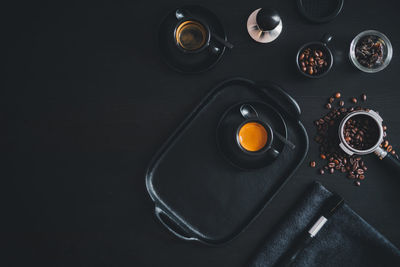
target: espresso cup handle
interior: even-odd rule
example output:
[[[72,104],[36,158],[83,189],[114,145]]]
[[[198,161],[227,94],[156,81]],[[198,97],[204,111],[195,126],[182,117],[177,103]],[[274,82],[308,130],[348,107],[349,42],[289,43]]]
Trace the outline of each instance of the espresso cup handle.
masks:
[[[240,108],[240,112],[241,114],[245,119],[258,118],[258,114],[256,110],[249,104],[243,104]]]
[[[216,55],[218,55],[220,53],[221,49],[218,47],[214,45],[211,45],[210,43],[209,49],[211,52],[212,53]]]
[[[272,147],[268,150],[268,154],[270,154],[274,159],[278,157],[280,153],[280,152],[275,149]]]
[[[180,20],[184,18],[185,16],[185,10],[181,9],[177,9],[175,12],[175,15],[176,19]]]

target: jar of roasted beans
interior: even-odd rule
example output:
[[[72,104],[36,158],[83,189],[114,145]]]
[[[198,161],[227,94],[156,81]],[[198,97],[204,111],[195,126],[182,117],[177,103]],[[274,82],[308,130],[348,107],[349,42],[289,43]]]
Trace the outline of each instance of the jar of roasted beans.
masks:
[[[391,60],[393,53],[393,49],[391,44],[388,38],[383,34],[377,31],[373,30],[368,30],[362,32],[355,37],[351,43],[350,48],[349,55],[350,59],[354,66],[355,66],[362,71],[368,73],[373,73],[378,72],[382,70],[388,66]]]

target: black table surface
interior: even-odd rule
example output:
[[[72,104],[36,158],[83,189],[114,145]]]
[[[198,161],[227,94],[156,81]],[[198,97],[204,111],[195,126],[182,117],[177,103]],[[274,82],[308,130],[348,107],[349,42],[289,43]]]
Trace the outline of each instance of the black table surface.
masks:
[[[394,0],[345,1],[343,12],[333,22],[317,25],[306,22],[297,11],[295,1],[219,1],[205,0],[201,1],[99,1],[89,4],[82,1],[57,2],[28,1],[24,3],[11,1],[2,9],[7,13],[2,42],[6,44],[3,76],[6,82],[1,91],[1,150],[4,157],[2,168],[2,212],[0,238],[3,266],[68,266],[245,266],[258,247],[267,237],[273,225],[277,223],[310,183],[315,180],[321,181],[326,187],[341,194],[355,211],[400,248],[399,175],[384,166],[373,156],[367,156],[368,175],[359,188],[341,174],[319,176],[315,169],[308,167],[309,161],[318,157],[318,146],[312,141],[306,161],[280,193],[252,224],[237,238],[224,246],[211,247],[179,240],[160,225],[153,215],[153,204],[146,191],[144,175],[146,167],[153,154],[213,85],[229,77],[240,76],[255,80],[271,80],[279,84],[297,100],[302,109],[302,119],[311,139],[316,132],[312,122],[327,111],[322,107],[332,93],[341,91],[347,102],[349,97],[368,93],[368,106],[379,111],[388,126],[388,135],[392,144],[400,144],[400,97],[399,82],[400,56],[399,4]],[[213,10],[220,18],[235,49],[227,52],[216,68],[202,74],[184,75],[174,72],[163,63],[157,49],[156,34],[161,18],[176,6],[189,3],[200,4]],[[350,64],[347,56],[350,42],[355,35],[366,29],[376,29],[386,34],[394,46],[394,56],[388,68],[376,74],[363,74]],[[323,79],[309,80],[298,74],[294,63],[296,51],[303,43],[320,39],[327,31],[334,36],[332,47],[337,55],[333,70]],[[251,40],[246,30],[247,16],[262,5],[277,8],[283,20],[283,32],[274,43],[259,44]]]

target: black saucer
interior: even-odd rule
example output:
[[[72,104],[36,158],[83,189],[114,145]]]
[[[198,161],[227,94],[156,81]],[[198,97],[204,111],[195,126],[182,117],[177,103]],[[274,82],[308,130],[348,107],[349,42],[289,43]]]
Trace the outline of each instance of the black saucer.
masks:
[[[174,38],[174,31],[178,21],[175,15],[177,8],[172,11],[165,17],[160,26],[158,33],[158,40],[161,53],[167,64],[179,72],[194,73],[202,72],[207,70],[214,66],[222,57],[225,50],[225,46],[213,40],[211,40],[212,45],[219,48],[219,52],[215,54],[208,49],[196,54],[186,54],[177,48]],[[189,5],[178,8],[183,9],[188,11],[196,17],[207,23],[211,31],[218,35],[222,38],[226,40],[226,35],[222,25],[216,15],[209,10],[203,7],[194,5]]]
[[[260,157],[255,158],[246,154],[241,151],[236,142],[236,132],[237,128],[244,119],[240,113],[240,106],[245,103],[241,103],[233,106],[226,111],[221,118],[217,128],[217,144],[224,157],[235,166],[242,169],[254,169],[261,168],[268,165],[273,162],[276,158],[274,158],[269,154],[265,154]],[[246,102],[256,109],[260,119],[270,125],[273,131],[278,133],[287,139],[287,129],[286,124],[279,112],[271,106],[261,102]],[[280,154],[283,151],[285,144],[275,136],[272,145]]]

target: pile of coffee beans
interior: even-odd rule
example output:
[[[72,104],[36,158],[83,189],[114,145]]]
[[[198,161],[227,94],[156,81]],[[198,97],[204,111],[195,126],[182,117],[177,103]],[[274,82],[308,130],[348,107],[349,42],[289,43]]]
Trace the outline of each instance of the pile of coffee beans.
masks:
[[[379,37],[375,36],[366,36],[357,43],[355,50],[355,54],[358,62],[365,67],[372,68],[382,64],[383,62],[383,45],[382,41]]]
[[[325,106],[329,111],[327,114],[316,120],[314,123],[317,129],[317,134],[314,139],[319,145],[320,157],[324,162],[317,172],[323,176],[326,172],[331,174],[338,172],[346,174],[349,179],[353,180],[356,187],[361,185],[361,181],[365,179],[368,168],[360,155],[349,155],[342,151],[339,145],[338,127],[343,118],[349,113],[356,110],[362,110],[369,111],[369,109],[358,106],[345,107],[345,103],[339,91],[329,98]],[[350,145],[353,145],[355,148],[366,149],[366,147],[374,145],[372,140],[374,135],[374,131],[372,122],[368,122],[368,128],[364,124],[363,118],[353,118],[344,130],[344,135],[349,132],[348,136],[352,139],[347,139]],[[387,127],[383,125],[384,133],[384,140],[380,146],[397,157],[396,153],[390,145],[387,139],[386,134]],[[349,103],[354,104],[358,102],[357,97],[351,97]],[[362,94],[360,98],[363,103],[367,100],[366,94]],[[309,166],[313,168],[317,167],[316,161],[311,161]],[[375,122],[376,129],[378,127]]]
[[[360,150],[367,150],[371,148],[376,144],[379,137],[379,130],[378,126],[374,120],[370,117],[365,115],[360,114],[352,117],[347,120],[344,127],[343,132],[345,138],[345,142],[353,148]]]
[[[300,68],[303,72],[308,74],[311,75],[319,75],[321,74],[327,69],[328,63],[326,60],[326,56],[325,55],[321,50],[309,48],[305,48],[299,55],[298,61],[299,63]]]

